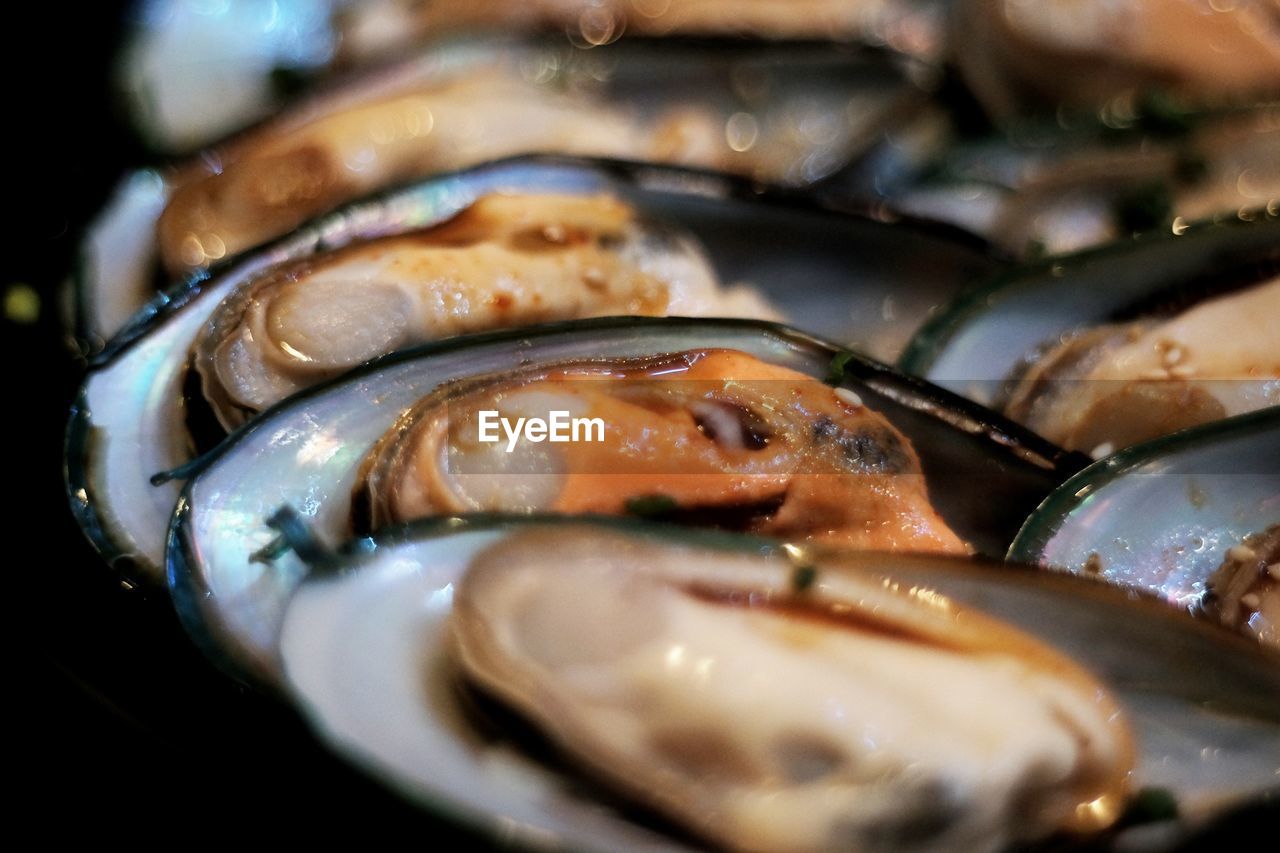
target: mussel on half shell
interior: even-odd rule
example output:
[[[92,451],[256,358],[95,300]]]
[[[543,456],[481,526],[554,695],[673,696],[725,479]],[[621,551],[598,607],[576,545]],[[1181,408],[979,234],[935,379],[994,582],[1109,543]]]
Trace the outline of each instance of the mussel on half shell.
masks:
[[[547,29],[567,32],[571,40],[588,45],[606,44],[628,36],[729,36],[773,40],[823,40],[883,47],[923,59],[941,58],[945,0],[659,0],[528,0],[517,5],[495,0],[445,0],[428,4],[407,3],[402,0],[378,0],[340,16],[338,26],[344,37],[343,59],[357,58],[388,49],[389,38],[399,45],[453,31],[473,29]]]
[[[941,57],[944,0],[755,0],[648,2],[585,0],[414,3],[401,0],[280,0],[266,7],[257,0],[232,0],[212,5],[194,0],[152,0],[128,39],[118,70],[119,85],[136,127],[152,148],[187,152],[265,116],[303,88],[322,87],[352,70],[378,68],[388,59],[469,36],[540,33],[557,37],[560,44],[604,54],[607,47],[633,48],[638,41],[652,45],[697,39],[703,49],[801,46],[809,52],[838,45],[847,53],[883,51],[932,63]]]
[[[1030,258],[1078,251],[1147,231],[1183,229],[1188,224],[1217,217],[1256,214],[1280,208],[1280,101],[1240,108],[1194,111],[1155,104],[1127,109],[1121,116],[1107,113],[1024,120],[1015,127],[944,147],[933,161],[885,186],[884,195],[896,209],[953,223],[984,236],[1018,256]]]
[[[1026,109],[1051,110],[1056,107],[1099,107],[1113,100],[1156,90],[1171,91],[1183,98],[1204,102],[1237,102],[1280,97],[1280,7],[1272,0],[1255,0],[1218,4],[1180,0],[956,0],[953,18],[953,50],[966,82],[990,113],[1001,118]]]
[[[813,376],[770,364],[738,350],[702,349],[644,358],[570,361],[448,383],[413,406],[378,441],[362,465],[354,498],[356,531],[422,517],[480,511],[618,515],[643,510],[645,515],[688,523],[868,549],[965,553],[965,546],[931,507],[920,462],[907,437],[848,389],[834,389]],[[561,411],[561,434],[532,438],[509,426],[542,418]],[[505,418],[507,435],[498,434]]]
[[[455,588],[447,639],[464,678],[511,707],[606,782],[729,849],[999,849],[1060,830],[1092,832],[1115,820],[1125,799],[1133,748],[1120,710],[1102,685],[1047,646],[921,588],[901,589],[891,576],[808,567],[815,580],[797,592],[794,566],[762,560],[758,554],[710,556],[624,537],[529,530],[514,533],[474,556]]]
[[[777,45],[729,41],[711,50],[677,41],[632,41],[584,51],[559,38],[510,39],[490,37],[433,44],[415,57],[315,94],[266,121],[181,163],[129,179],[87,235],[76,286],[87,347],[117,331],[114,321],[143,305],[161,279],[226,262],[344,204],[407,182],[525,153],[619,158],[709,168],[771,183],[805,186],[823,181],[884,144],[887,130],[908,125],[926,105],[927,95],[893,62],[862,56],[836,45]],[[102,248],[109,236],[128,228],[132,239]]]
[[[701,835],[735,846],[749,836],[805,848],[866,840],[865,831],[896,849],[997,849],[1050,828],[1054,813],[1079,830],[1113,820],[1116,802],[1105,795],[1078,811],[1063,806],[1101,792],[1125,766],[1123,736],[1105,710],[1110,693],[1133,729],[1138,750],[1129,788],[1165,787],[1175,796],[1184,829],[1215,809],[1271,789],[1280,759],[1280,669],[1265,651],[1152,601],[1074,577],[951,558],[789,549],[763,540],[600,520],[446,520],[391,528],[320,559],[286,610],[278,647],[283,685],[324,740],[408,796],[492,832],[498,811],[506,839],[557,838],[574,847],[684,850],[688,837],[578,780],[584,773]],[[983,745],[1017,765],[1057,738],[1019,715],[1042,702],[1066,710],[1048,729],[1086,725],[1089,738],[1067,737],[1053,758],[1000,792],[1002,772],[977,772],[984,758],[952,765],[952,757]],[[1036,637],[998,644],[1006,678],[1028,691],[992,687],[970,703],[956,696],[988,682],[958,659],[991,625],[972,607]],[[820,675],[844,646],[824,633],[848,630],[882,651],[855,655],[856,680]],[[950,735],[975,711],[998,729],[989,740]],[[892,796],[845,799],[873,767]],[[872,723],[892,695],[914,697],[886,729]],[[487,701],[491,695],[532,723],[553,748]],[[879,667],[901,653],[922,659],[887,676]],[[667,710],[706,728],[663,729]],[[876,737],[844,742],[850,725],[875,727]],[[691,740],[717,748],[672,752],[662,745]],[[921,748],[917,775],[892,770]],[[1102,688],[1061,659],[1071,654],[1101,682]],[[785,665],[791,643],[802,643],[805,657],[794,666]],[[750,670],[772,678],[735,676],[750,649]],[[1016,660],[1042,642],[1058,650]],[[739,809],[768,792],[770,807]],[[482,687],[482,696],[458,689],[459,680]]]
[[[296,397],[258,417],[199,463],[183,492],[169,535],[169,579],[179,597],[204,611],[207,621],[219,623],[241,671],[253,678],[273,666],[268,653],[282,606],[304,570],[293,554],[277,554],[279,541],[265,520],[278,505],[296,506],[325,541],[341,539],[352,531],[353,493],[370,470],[362,464],[375,444],[402,425],[404,413],[449,382],[513,371],[534,375],[567,364],[593,362],[601,368],[691,352],[734,351],[757,373],[831,381],[847,392],[842,395],[815,381],[808,391],[791,380],[783,396],[790,411],[776,416],[808,422],[809,430],[779,443],[796,451],[796,467],[829,465],[830,488],[848,490],[851,504],[831,525],[847,524],[851,535],[865,535],[858,523],[890,529],[875,536],[883,544],[956,545],[955,536],[983,554],[1001,555],[1026,514],[1086,458],[1063,452],[993,414],[840,348],[782,327],[745,321],[630,318],[606,318],[507,333],[461,338],[382,359]],[[757,464],[751,450],[727,454],[700,430],[681,431],[681,418],[673,416],[672,429],[629,436],[638,454],[676,433],[679,440],[694,442],[722,466],[715,499],[723,501],[724,490],[758,482],[736,476]],[[726,400],[748,396],[729,375],[704,383]],[[659,456],[649,471],[678,491],[681,472]],[[634,497],[664,496],[663,511],[679,509],[679,496],[653,486]],[[517,488],[523,474],[483,475],[478,480]],[[876,468],[891,461],[901,469],[902,480]],[[845,415],[824,423],[821,408]],[[549,469],[535,457],[532,471],[542,475]],[[905,445],[913,447],[921,466],[917,470]],[[162,522],[156,517],[147,521],[149,531]],[[546,486],[546,476],[526,483]],[[811,401],[820,411],[805,415]],[[860,486],[875,494],[856,495]]]
[[[928,321],[903,355],[899,366],[996,408],[1064,446],[1102,456],[1118,448],[1182,428],[1280,404],[1280,330],[1272,319],[1280,310],[1280,217],[1261,211],[1254,218],[1199,225],[1180,234],[1155,235],[1026,266],[961,297]]]
[[[392,245],[456,217],[486,195],[606,196],[622,201],[642,224],[628,232],[637,238],[600,249],[633,277],[687,277],[690,291],[712,274],[721,282],[747,282],[792,322],[891,358],[931,308],[998,266],[981,245],[950,232],[904,222],[893,225],[863,216],[835,213],[784,192],[759,192],[748,184],[705,174],[660,168],[537,158],[500,163],[430,181],[340,211],[259,252],[252,253],[215,273],[200,273],[158,298],[92,362],[68,431],[68,483],[73,509],[104,557],[136,575],[156,577],[163,560],[162,525],[179,493],[175,482],[152,486],[151,476],[179,468],[193,457],[193,428],[209,441],[221,437],[223,427],[196,416],[218,405],[186,393],[201,386],[188,356],[225,300],[271,282],[287,285],[286,292],[305,295],[308,269],[323,271],[323,260],[360,258],[359,246]],[[288,380],[283,392],[258,400],[261,405],[334,372],[301,362],[282,349],[259,361]],[[444,334],[502,325],[489,305],[489,323],[469,322],[457,305],[442,305],[434,326]],[[551,258],[563,249],[535,228],[529,246],[474,246],[495,256],[542,247]],[[582,305],[549,316],[526,310],[511,323],[583,314]],[[226,424],[239,423],[256,405],[222,406]],[[394,282],[378,281],[376,290],[394,301],[404,292]],[[430,321],[410,338],[384,341],[389,349],[432,334]],[[580,292],[598,283],[588,268],[572,283]],[[299,318],[316,320],[304,298],[283,303],[300,309]],[[349,271],[357,282],[379,268],[366,264]],[[241,361],[225,359],[222,374],[235,377]],[[377,347],[356,352],[357,359],[377,354]],[[244,329],[230,335],[231,344],[243,339]],[[217,376],[216,358],[204,372]],[[703,311],[731,309],[703,304]],[[317,291],[334,291],[335,281]]]
[[[777,319],[778,313],[749,288],[721,288],[709,259],[691,236],[661,223],[640,220],[635,209],[611,194],[485,194],[452,217],[433,227],[362,241],[272,268],[266,275],[245,280],[217,306],[193,345],[191,361],[200,378],[201,395],[226,430],[295,392],[389,351],[461,334],[596,316],[716,316]]]

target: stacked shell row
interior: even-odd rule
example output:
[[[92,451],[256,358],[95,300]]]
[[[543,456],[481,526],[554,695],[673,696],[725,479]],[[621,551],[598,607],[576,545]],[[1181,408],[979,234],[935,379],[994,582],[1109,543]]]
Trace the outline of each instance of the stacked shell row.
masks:
[[[207,146],[198,156],[131,174],[86,237],[74,329],[92,361],[67,436],[72,507],[103,556],[139,584],[166,580],[191,633],[239,675],[294,698],[325,737],[417,795],[465,814],[498,814],[573,847],[710,843],[740,848],[989,849],[1114,827],[1141,786],[1171,787],[1183,805],[1182,829],[1273,784],[1280,767],[1280,669],[1271,650],[1280,622],[1280,172],[1280,44],[1267,2],[1201,9],[1189,0],[1086,5],[961,2],[789,3],[567,2],[336,4],[332,18],[281,3],[260,44],[301,43],[307,94],[221,143],[202,136],[216,113],[174,111],[219,85],[172,75],[172,40],[193,30],[260,111],[270,100],[240,48],[221,57],[220,27],[244,34],[247,4],[172,4],[165,22],[140,31],[123,65],[131,85],[160,86],[147,125],[161,143]],[[339,696],[415,696],[424,665],[439,690],[396,713],[405,751],[380,749],[378,728]],[[486,417],[524,424],[557,413],[600,432],[560,443],[529,431],[485,439]],[[518,786],[465,743],[493,725],[505,732],[482,750],[528,766],[537,784]],[[527,738],[503,716],[513,711],[569,760],[563,764],[509,752]],[[1121,659],[1095,636],[1120,624],[1151,647]],[[1109,583],[991,565],[1006,558],[1100,576]],[[1225,671],[1200,682],[1176,656],[1187,648]],[[606,789],[633,805],[601,816],[590,805]],[[1213,63],[1173,46],[1210,37]],[[395,43],[408,52],[391,65],[370,60]],[[601,786],[560,790],[578,772]]]

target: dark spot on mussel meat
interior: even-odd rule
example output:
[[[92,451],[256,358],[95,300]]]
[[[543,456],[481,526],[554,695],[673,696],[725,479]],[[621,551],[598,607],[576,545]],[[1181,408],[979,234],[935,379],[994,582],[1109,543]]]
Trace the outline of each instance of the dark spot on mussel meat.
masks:
[[[911,466],[901,439],[890,431],[874,427],[865,428],[855,432],[847,430],[827,416],[819,416],[813,425],[811,432],[815,445],[833,444],[837,446],[852,469],[861,471],[892,474],[903,473]]]

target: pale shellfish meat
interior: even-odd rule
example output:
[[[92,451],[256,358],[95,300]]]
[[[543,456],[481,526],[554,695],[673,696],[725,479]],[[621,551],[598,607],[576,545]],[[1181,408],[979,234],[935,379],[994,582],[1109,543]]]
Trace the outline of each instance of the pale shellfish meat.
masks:
[[[1181,429],[1280,404],[1280,327],[1273,318],[1280,316],[1280,277],[1245,290],[1207,300],[1171,318],[1095,328],[1074,334],[1042,355],[1019,380],[1006,407],[1007,413],[1064,447],[1089,451],[1102,447],[1118,448]]]
[[[296,391],[377,356],[420,342],[473,332],[596,316],[737,316],[772,319],[777,316],[756,294],[741,288],[721,289],[709,262],[691,237],[636,219],[633,209],[610,195],[493,195],[483,197],[449,221],[430,229],[367,241],[276,269],[239,287],[210,317],[193,349],[205,396],[224,427],[232,428],[245,418]]]
[[[1114,820],[1124,799],[1134,753],[1125,721],[1107,691],[1085,671],[1045,645],[921,587],[902,588],[880,575],[824,569],[801,587],[786,563],[765,561],[748,552],[700,553],[608,533],[572,537],[545,530],[515,534],[476,556],[454,593],[451,640],[465,676],[528,718],[564,752],[617,789],[728,849],[997,850],[1060,830],[1095,831]]]
[[[1260,533],[1245,537],[1242,543],[1228,548],[1222,565],[1206,582],[1206,593],[1202,602],[1203,609],[1223,624],[1254,636],[1263,642],[1280,648],[1280,523]]]

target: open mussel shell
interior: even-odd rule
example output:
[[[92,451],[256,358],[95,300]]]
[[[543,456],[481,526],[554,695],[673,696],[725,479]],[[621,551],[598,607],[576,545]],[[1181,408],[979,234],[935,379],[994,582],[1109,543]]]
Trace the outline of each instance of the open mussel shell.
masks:
[[[1088,467],[1059,487],[1028,519],[1009,550],[1009,558],[1096,576],[1123,586],[1145,590],[1182,607],[1196,608],[1204,595],[1206,581],[1222,563],[1227,550],[1280,522],[1280,408],[1274,407],[1135,445]]]
[[[475,554],[510,535],[542,530],[563,538],[606,535],[667,543],[691,560],[728,551],[773,565],[790,559],[779,545],[752,538],[605,521],[514,519],[448,519],[393,528],[352,544],[301,585],[285,612],[276,651],[281,689],[297,703],[320,737],[340,753],[411,799],[439,813],[515,842],[585,849],[668,849],[690,843],[615,803],[560,763],[520,740],[523,729],[498,721],[480,727],[477,705],[456,689],[457,672],[444,644],[457,584]],[[847,571],[887,577],[904,589],[927,589],[1003,620],[1078,660],[1113,693],[1132,725],[1139,749],[1133,788],[1166,787],[1177,799],[1181,820],[1174,835],[1220,807],[1246,800],[1274,786],[1280,762],[1280,670],[1273,655],[1146,598],[1075,577],[953,558],[820,552],[803,557],[819,574]],[[197,613],[191,626],[216,645],[224,641],[218,625],[201,622]],[[1158,850],[1170,846],[1170,835],[1159,835]],[[1124,849],[1153,849],[1150,843]]]
[[[831,0],[752,2],[649,4],[641,11],[631,2],[443,2],[416,5],[398,0],[352,3],[329,0],[286,0],[265,6],[254,0],[240,0],[212,5],[188,0],[150,0],[143,4],[119,62],[118,82],[136,127],[150,145],[162,151],[189,151],[270,114],[298,89],[339,71],[383,65],[387,59],[463,34],[539,32],[556,35],[561,43],[587,49],[665,40],[721,39],[745,45],[792,41],[867,46],[929,60],[941,53],[942,5],[938,0],[855,1]]]
[[[973,94],[993,117],[1005,117],[1020,111],[1100,107],[1155,90],[1195,103],[1251,102],[1280,96],[1280,37],[1274,27],[1276,7],[1270,1],[1206,5],[1195,0],[1155,0],[1121,4],[1104,0],[1046,0],[1031,5],[1000,0],[956,0],[952,17],[952,49],[955,61]]]
[[[940,60],[943,47],[944,14],[950,0],[762,0],[718,2],[703,0],[665,0],[659,4],[620,0],[548,0],[512,4],[496,0],[442,0],[426,5],[383,0],[346,9],[336,20],[343,42],[339,60],[358,61],[400,45],[458,30],[503,30],[540,29],[563,32],[577,44],[598,46],[637,36],[716,37],[731,36],[770,40],[820,40],[880,47],[922,59]]]
[[[309,518],[319,536],[330,541],[350,533],[351,495],[366,454],[410,406],[450,380],[510,371],[513,367],[588,359],[604,362],[700,349],[730,349],[852,390],[867,409],[881,414],[911,442],[920,457],[932,505],[951,530],[982,553],[1000,556],[1027,513],[1088,457],[1066,453],[985,410],[818,339],[772,324],[748,321],[623,318],[604,318],[496,334],[472,336],[408,351],[375,362],[289,400],[249,423],[202,460],[185,488],[170,530],[168,566],[171,589],[181,601],[202,611],[201,622],[218,625],[242,672],[257,676],[274,666],[268,653],[278,625],[280,608],[305,570],[292,554],[268,562],[276,536],[264,521],[276,507],[289,504]]]
[[[991,282],[962,294],[932,316],[912,339],[897,362],[902,369],[987,405],[998,404],[1007,380],[1045,345],[1057,343],[1063,336],[1083,328],[1167,313],[1216,295],[1268,280],[1280,273],[1280,213],[1259,210],[1221,221],[1206,221],[1185,226],[1174,233],[1150,233],[1103,247],[1032,263],[996,276]]]
[[[934,159],[896,185],[885,184],[884,194],[898,210],[954,223],[987,238],[1018,256],[1056,255],[1083,250],[1137,233],[1280,204],[1280,102],[1235,109],[1185,111],[1157,99],[1153,104],[1132,106],[1117,116],[1114,109],[1100,114],[1059,115],[1056,121],[1029,118],[1001,132],[945,146]]]
[[[887,135],[921,120],[928,96],[899,62],[830,44],[774,44],[728,40],[705,44],[663,39],[630,40],[590,50],[578,49],[561,37],[515,39],[491,37],[438,42],[403,62],[327,87],[263,122],[183,163],[130,176],[88,231],[76,288],[82,325],[75,330],[89,348],[115,332],[119,322],[153,296],[162,258],[169,271],[216,265],[354,199],[404,183],[520,154],[561,154],[628,159],[719,169],[766,182],[798,186],[830,182],[843,170],[858,177],[839,181],[845,196],[874,179],[876,169],[897,168],[920,153]],[[855,168],[879,150],[875,168]]]
[[[238,285],[273,267],[362,240],[424,228],[447,219],[486,193],[612,194],[633,206],[640,215],[684,227],[702,243],[721,281],[750,283],[797,325],[891,358],[931,308],[993,269],[997,262],[967,236],[912,223],[889,224],[867,216],[829,212],[801,196],[779,190],[761,191],[746,182],[679,169],[551,158],[532,158],[502,162],[435,179],[339,211],[266,248],[207,274],[199,273],[154,300],[92,361],[69,427],[67,477],[73,509],[95,545],[110,562],[138,566],[134,574],[156,578],[163,559],[163,528],[179,492],[175,483],[151,485],[152,475],[179,467],[191,459],[183,391],[191,345],[216,306]]]

